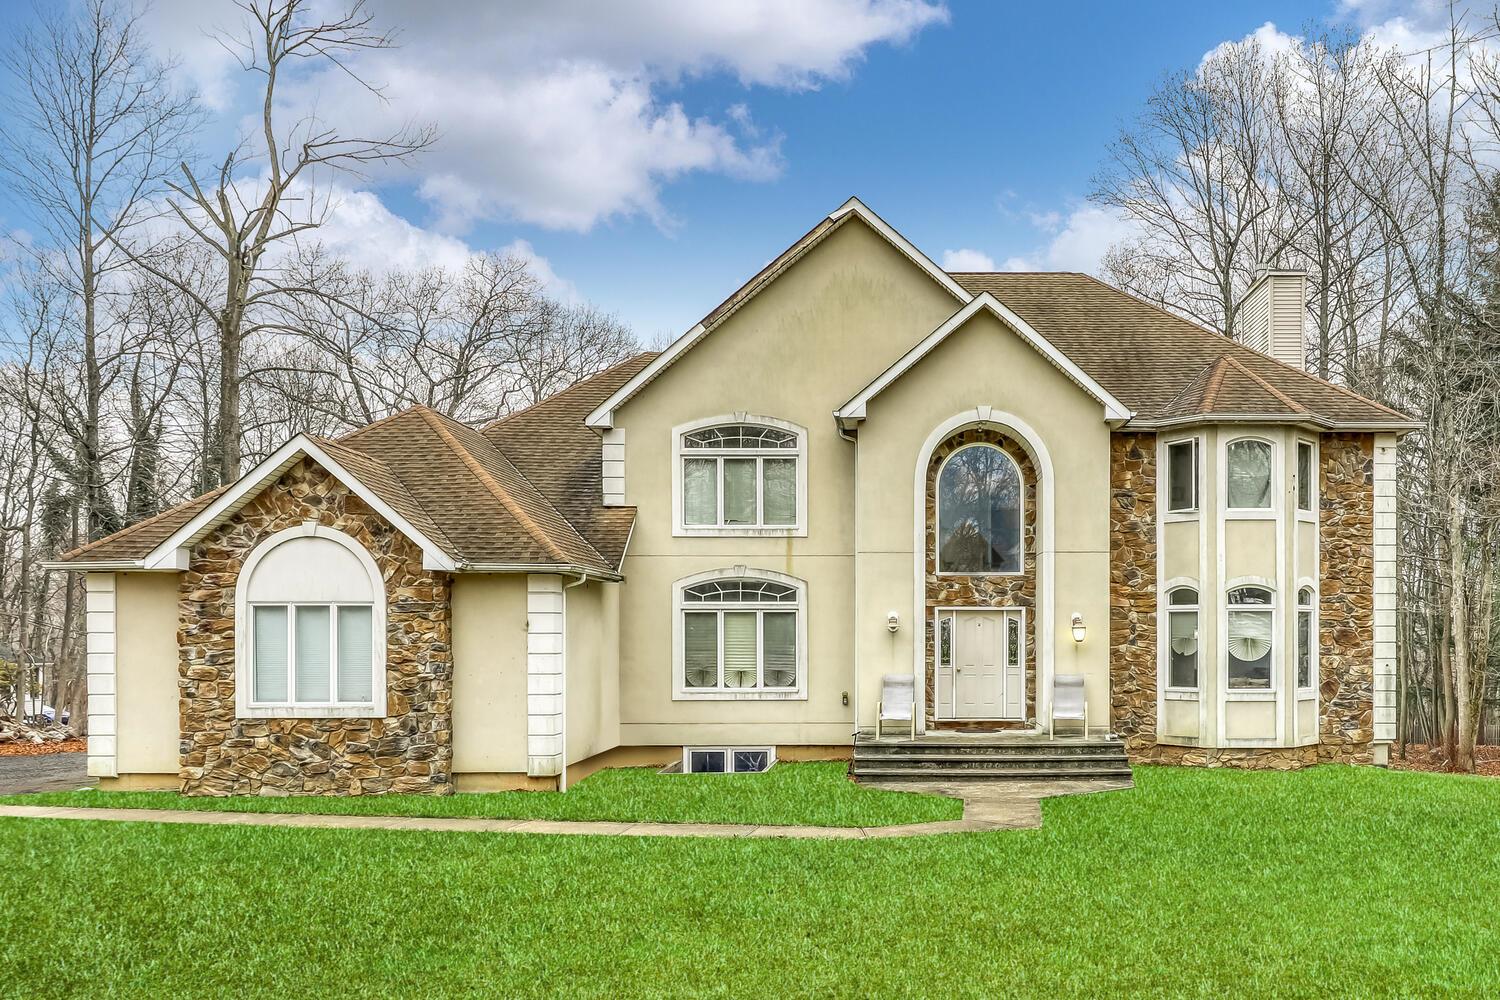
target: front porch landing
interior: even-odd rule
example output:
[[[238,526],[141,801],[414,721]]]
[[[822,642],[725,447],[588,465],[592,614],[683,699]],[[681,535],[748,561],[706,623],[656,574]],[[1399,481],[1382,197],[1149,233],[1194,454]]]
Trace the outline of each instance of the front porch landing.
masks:
[[[1068,780],[1096,778],[1118,780],[1132,777],[1123,742],[1113,735],[1063,736],[1050,740],[1046,734],[1027,731],[966,732],[951,730],[933,730],[912,739],[908,734],[896,734],[887,729],[884,737],[877,739],[873,729],[863,729],[856,734],[851,774],[859,781],[938,781],[984,779]]]

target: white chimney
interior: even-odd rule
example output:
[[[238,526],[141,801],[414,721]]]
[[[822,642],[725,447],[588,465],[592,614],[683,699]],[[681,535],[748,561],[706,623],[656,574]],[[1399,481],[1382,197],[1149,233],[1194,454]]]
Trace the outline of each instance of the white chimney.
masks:
[[[1257,269],[1255,279],[1240,303],[1236,321],[1235,339],[1244,345],[1299,369],[1305,369],[1304,324],[1306,293],[1306,271],[1301,269],[1276,269],[1263,266]]]

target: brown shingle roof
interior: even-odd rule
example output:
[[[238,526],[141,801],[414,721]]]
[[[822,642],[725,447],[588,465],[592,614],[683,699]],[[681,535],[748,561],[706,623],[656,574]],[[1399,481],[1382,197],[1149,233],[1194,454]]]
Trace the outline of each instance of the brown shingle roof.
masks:
[[[1216,362],[1229,357],[1235,364],[1223,370],[1218,391],[1209,395],[1207,407],[1190,409],[1191,415],[1309,415],[1337,423],[1391,423],[1409,419],[1395,410],[1282,363],[1174,315],[1083,273],[959,273],[951,276],[973,295],[988,291],[1016,313],[1145,422],[1183,416],[1182,401],[1195,392],[1201,405],[1205,386]]]
[[[66,552],[59,557],[60,562],[76,561],[99,562],[129,561],[139,559],[171,536],[216,499],[228,487],[221,487],[202,495],[174,506],[156,515],[138,522],[110,535]]]
[[[587,415],[650,363],[657,355],[648,351],[576,384],[526,409],[501,418],[483,429],[483,436],[490,440],[612,564],[618,566],[634,522],[635,507],[604,507],[601,502],[602,474],[601,436],[584,424]]]

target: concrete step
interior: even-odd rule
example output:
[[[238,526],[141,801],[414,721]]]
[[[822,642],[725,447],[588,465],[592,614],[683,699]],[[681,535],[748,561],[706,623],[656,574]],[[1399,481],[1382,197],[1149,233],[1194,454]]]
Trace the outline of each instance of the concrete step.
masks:
[[[910,741],[895,743],[856,743],[855,753],[873,756],[896,755],[925,755],[946,757],[1014,755],[1021,756],[1040,754],[1085,758],[1098,757],[1124,757],[1124,746],[1118,742],[1081,744],[1038,742],[993,744],[963,744]]]
[[[1049,768],[944,768],[940,769],[887,766],[862,766],[856,763],[852,770],[853,776],[861,779],[942,781],[960,779],[983,779],[1044,780],[1076,778],[1129,778],[1133,775],[1126,765],[1102,768],[1053,767]]]
[[[1040,753],[968,754],[891,753],[872,755],[856,752],[854,759],[857,765],[917,767],[927,769],[943,769],[1014,767],[1020,768],[1049,767],[1072,767],[1088,769],[1103,767],[1128,767],[1128,760],[1124,754],[1085,756]]]

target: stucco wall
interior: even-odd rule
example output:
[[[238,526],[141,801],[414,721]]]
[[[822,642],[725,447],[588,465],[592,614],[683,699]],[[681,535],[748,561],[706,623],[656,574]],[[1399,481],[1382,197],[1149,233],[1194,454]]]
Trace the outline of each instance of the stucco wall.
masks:
[[[455,773],[526,773],[527,750],[526,576],[517,574],[458,574],[453,580],[453,769]]]
[[[832,744],[849,742],[853,710],[842,699],[853,687],[855,446],[839,437],[830,413],[957,309],[961,303],[863,224],[853,220],[826,238],[617,412],[615,425],[625,432],[625,501],[640,506],[620,589],[620,742],[627,745],[735,741]],[[692,574],[737,565],[771,570],[798,578],[807,586],[807,698],[801,701],[673,701],[672,583]],[[805,537],[684,538],[672,534],[672,431],[681,423],[739,412],[775,417],[808,428],[808,529]],[[900,478],[909,481],[909,463]]]
[[[566,666],[566,694],[565,715],[566,759],[570,764],[614,748],[619,742],[618,612],[620,585],[592,581],[565,590]]]
[[[161,775],[176,783],[180,739],[177,630],[178,580],[174,573],[116,573],[116,681],[118,774],[122,775]]]

